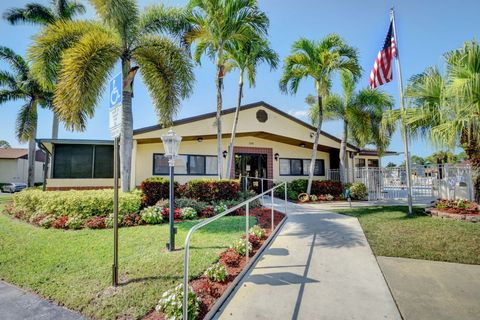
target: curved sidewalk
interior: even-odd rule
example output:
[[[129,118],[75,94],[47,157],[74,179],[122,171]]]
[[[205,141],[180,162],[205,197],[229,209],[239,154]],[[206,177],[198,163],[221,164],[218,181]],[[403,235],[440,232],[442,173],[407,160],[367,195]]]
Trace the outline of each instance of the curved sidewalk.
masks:
[[[288,219],[273,242],[250,272],[245,277],[230,298],[215,316],[216,319],[365,319],[371,320],[382,319],[402,319],[383,276],[357,219],[311,207],[307,208],[289,203],[288,210]],[[279,211],[283,211],[283,202],[275,202]]]

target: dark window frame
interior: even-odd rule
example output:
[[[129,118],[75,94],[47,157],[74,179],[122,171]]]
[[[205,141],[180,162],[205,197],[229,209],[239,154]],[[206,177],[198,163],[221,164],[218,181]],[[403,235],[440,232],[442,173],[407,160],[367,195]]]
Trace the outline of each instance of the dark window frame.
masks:
[[[207,165],[206,161],[207,157],[212,157],[217,158],[217,156],[215,155],[192,154],[191,154],[179,154],[179,156],[185,156],[187,157],[187,161],[186,165],[187,173],[175,173],[175,175],[180,176],[217,176],[218,174],[218,167],[217,169],[217,173],[206,173],[207,171]],[[190,157],[192,156],[199,157],[203,157],[203,161],[204,173],[191,173],[190,170]],[[155,157],[158,156],[164,156],[164,153],[153,153],[152,160],[152,175],[157,176],[167,176],[170,174],[168,173],[156,173],[155,170]]]
[[[281,174],[279,169],[279,175],[282,176],[308,176],[308,174],[303,174],[304,170],[304,160],[310,160],[312,159],[298,158],[279,158],[278,162],[280,167],[280,160],[289,160],[290,162],[290,174]],[[292,174],[292,169],[291,160],[300,160],[301,162],[301,170],[302,174]],[[325,165],[325,160],[323,159],[317,159],[314,161],[322,162],[323,164],[321,171],[320,169],[320,174],[316,175],[315,173],[314,176],[321,177],[325,176],[326,172]]]

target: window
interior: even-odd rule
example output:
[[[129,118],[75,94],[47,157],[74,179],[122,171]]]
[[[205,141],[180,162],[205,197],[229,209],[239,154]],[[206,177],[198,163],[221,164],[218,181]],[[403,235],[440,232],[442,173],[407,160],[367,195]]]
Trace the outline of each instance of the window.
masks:
[[[368,159],[368,167],[379,167],[379,160],[377,159]]]
[[[357,159],[355,159],[355,167],[366,167],[366,163],[365,159],[361,158]]]
[[[113,146],[109,145],[90,145],[58,144],[54,146],[53,178],[68,178],[72,179],[79,178],[113,178]]]
[[[309,176],[309,171],[310,159],[280,159],[280,175]],[[314,174],[316,176],[325,176],[325,167],[323,159],[317,159],[315,163]]]
[[[182,175],[217,175],[217,156],[193,155],[179,155],[180,162],[177,158],[175,165],[175,174]],[[153,175],[168,175],[169,171],[168,159],[162,154],[153,154]]]

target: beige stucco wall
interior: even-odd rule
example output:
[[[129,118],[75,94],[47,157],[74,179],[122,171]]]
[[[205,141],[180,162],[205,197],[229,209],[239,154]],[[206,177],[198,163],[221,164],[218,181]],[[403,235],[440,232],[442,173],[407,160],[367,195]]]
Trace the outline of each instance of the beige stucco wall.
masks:
[[[19,182],[26,183],[28,175],[28,159],[0,159],[0,182],[4,183],[11,182]],[[35,164],[35,182],[43,182],[43,163],[36,161]]]
[[[235,147],[245,147],[272,148],[272,154],[278,153],[280,158],[296,158],[311,159],[311,149],[268,140],[252,136],[246,137],[240,137],[236,139]],[[152,176],[153,172],[153,153],[164,153],[164,149],[162,143],[150,143],[146,144],[136,144],[135,176],[134,180],[137,187],[143,180]],[[216,139],[205,139],[201,142],[195,141],[185,141],[181,143],[179,153],[180,154],[211,155],[216,156]],[[279,176],[279,161],[273,160],[273,179],[290,180],[300,178],[305,178],[305,176]],[[176,175],[175,180],[183,184],[190,179],[205,178],[215,178],[218,176],[194,176]],[[319,151],[317,154],[317,159],[324,159],[326,171],[330,166],[329,153]],[[227,150],[229,139],[222,139],[223,150]],[[226,159],[223,158],[223,166],[225,171],[226,165]],[[320,177],[316,179],[324,179],[324,176]]]

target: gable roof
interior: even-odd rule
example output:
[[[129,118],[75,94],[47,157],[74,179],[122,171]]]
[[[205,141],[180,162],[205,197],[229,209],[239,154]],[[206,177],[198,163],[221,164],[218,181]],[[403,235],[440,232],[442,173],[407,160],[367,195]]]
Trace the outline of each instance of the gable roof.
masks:
[[[281,115],[305,127],[310,130],[315,131],[317,130],[317,128],[287,113],[263,101],[260,101],[240,106],[240,111],[246,110],[258,107],[263,107]],[[216,116],[216,112],[207,113],[173,121],[173,126],[176,126],[193,122],[206,119],[211,118]],[[145,133],[165,128],[161,125],[157,124],[157,125],[150,126],[133,130],[133,135]],[[331,139],[340,143],[341,139],[324,131],[321,131],[321,135]],[[224,115],[236,112],[236,107],[222,110],[221,114]],[[360,148],[350,144],[348,146],[360,152]]]
[[[28,149],[24,148],[0,148],[0,159],[27,159],[28,157]],[[45,154],[44,152],[40,150],[36,150],[35,160],[40,162],[44,162],[45,160]]]

